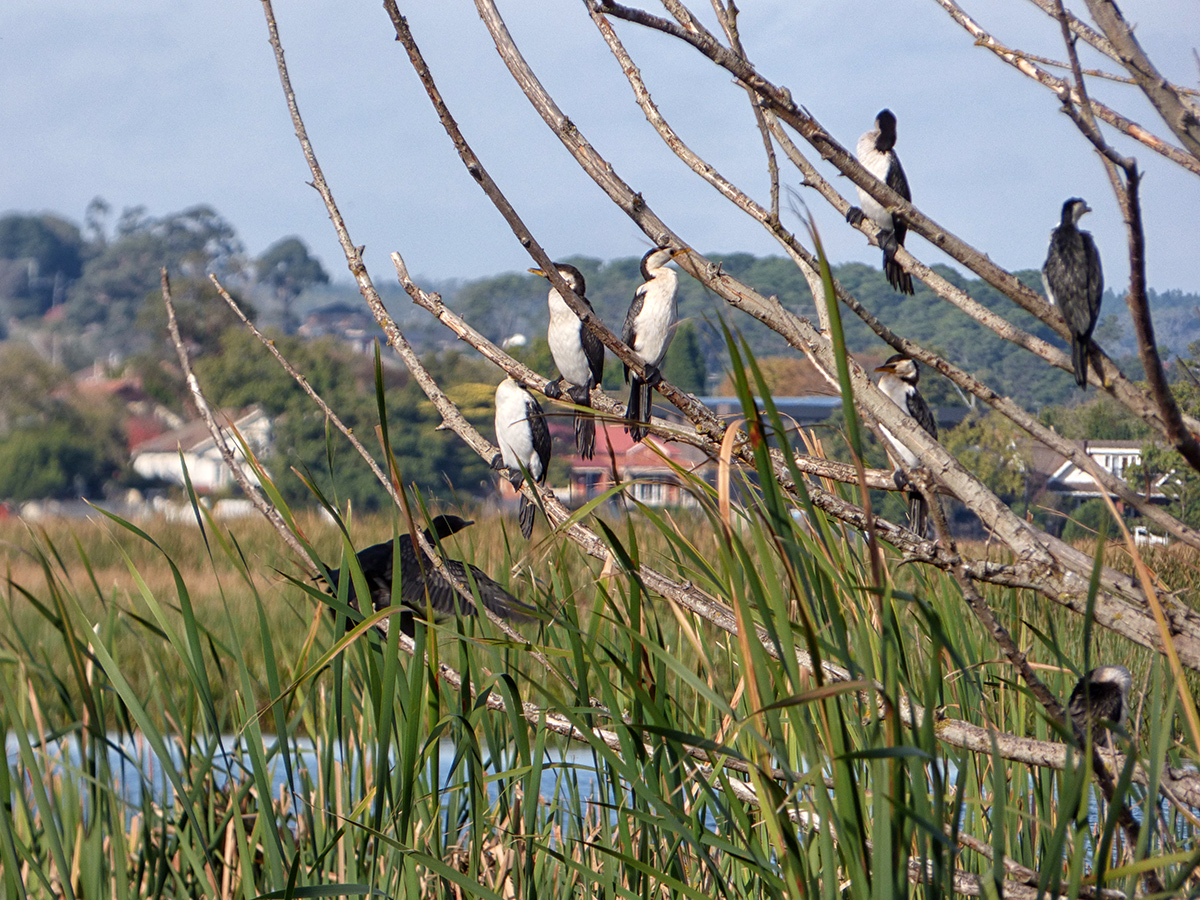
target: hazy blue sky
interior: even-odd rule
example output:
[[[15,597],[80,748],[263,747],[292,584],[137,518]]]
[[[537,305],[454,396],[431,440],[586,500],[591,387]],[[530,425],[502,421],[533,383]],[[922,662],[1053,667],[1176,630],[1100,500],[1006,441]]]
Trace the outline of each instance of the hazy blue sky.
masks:
[[[253,255],[289,233],[302,236],[337,280],[349,276],[292,132],[267,40],[261,5],[253,0],[173,0],[169,2],[6,0],[0,7],[0,210],[53,210],[80,222],[89,200],[102,195],[116,210],[143,203],[154,216],[207,202],[234,224]],[[741,32],[752,61],[851,147],[885,105],[899,117],[899,152],[919,207],[1009,268],[1039,267],[1064,198],[1080,194],[1097,210],[1085,220],[1100,244],[1108,285],[1120,291],[1128,280],[1123,229],[1102,168],[1050,94],[973,44],[932,0],[742,0]],[[377,282],[394,278],[386,254],[400,249],[415,274],[429,278],[472,277],[526,268],[528,258],[465,171],[436,120],[379,3],[277,0],[277,14],[298,101],[328,179]],[[399,2],[468,140],[552,255],[640,256],[647,241],[580,171],[516,88],[467,0]],[[701,251],[777,252],[775,243],[678,162],[648,127],[619,69],[578,0],[501,0],[501,11],[533,67],[581,130],[676,231]],[[664,113],[695,150],[762,201],[767,187],[763,153],[743,92],[689,49],[635,26],[617,25]],[[1144,149],[1120,142],[1142,162],[1151,286],[1200,291],[1200,181]],[[1200,44],[1200,0],[1125,0],[1121,6],[1167,76],[1194,87],[1200,78],[1191,48]],[[1063,57],[1058,31],[1026,0],[968,0],[967,8],[1001,40],[1047,56]],[[811,192],[804,192],[833,259],[878,262],[880,255]],[[1134,88],[1102,83],[1094,92],[1156,130],[1163,131]],[[910,249],[931,263],[943,257],[916,237]]]

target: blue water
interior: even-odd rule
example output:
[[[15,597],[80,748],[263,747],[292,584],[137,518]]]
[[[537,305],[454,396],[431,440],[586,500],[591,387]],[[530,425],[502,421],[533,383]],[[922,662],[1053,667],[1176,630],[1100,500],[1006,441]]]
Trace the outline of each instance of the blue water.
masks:
[[[168,771],[181,772],[186,766],[178,741],[167,742],[168,759],[165,764],[141,736],[108,734],[107,762],[112,776],[112,790],[128,807],[131,815],[140,809],[146,796],[157,805],[171,806],[175,793]],[[291,747],[293,785],[289,785],[283,755],[272,740],[264,745],[273,798],[279,798],[281,792],[292,796],[297,805],[318,780],[318,750],[309,739],[296,739]],[[594,795],[596,779],[593,757],[588,749],[546,750],[540,793],[550,799],[567,790],[565,772],[576,783],[579,796],[585,800]],[[225,735],[212,754],[212,782],[218,790],[253,777],[251,758],[244,739]],[[30,739],[38,768],[60,778],[84,778],[79,741],[74,738],[47,742],[44,748],[32,735]],[[437,768],[443,791],[463,779],[462,765],[454,769],[456,746],[445,740],[439,744]],[[5,742],[7,764],[11,770],[20,763],[18,736],[9,732]],[[515,765],[515,759],[490,760],[484,755],[489,774],[498,774]],[[496,800],[498,789],[494,781],[489,783],[489,800]],[[333,746],[334,761],[342,763],[341,747]],[[204,748],[197,748],[192,756],[204,760]],[[188,785],[191,779],[184,771],[183,784]],[[81,787],[80,793],[86,798],[90,792]]]

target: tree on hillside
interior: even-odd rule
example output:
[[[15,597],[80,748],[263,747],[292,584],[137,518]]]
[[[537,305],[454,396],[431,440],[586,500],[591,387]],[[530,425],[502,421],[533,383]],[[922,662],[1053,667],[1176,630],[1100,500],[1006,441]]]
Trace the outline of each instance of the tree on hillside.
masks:
[[[127,208],[120,217],[114,235],[84,264],[81,277],[72,285],[68,294],[68,316],[78,326],[97,325],[108,334],[127,335],[148,295],[157,297],[158,273],[161,267],[188,277],[201,278],[212,272],[225,277],[239,273],[242,267],[242,246],[233,227],[209,206],[200,205],[160,217],[149,216],[143,207]]]
[[[295,299],[309,286],[329,283],[329,277],[318,260],[310,255],[306,244],[299,237],[286,237],[275,243],[256,259],[254,265],[256,281],[271,288],[281,309],[280,318],[282,330],[288,334],[294,333],[299,324],[292,308]]]
[[[68,372],[43,360],[29,345],[8,342],[0,346],[0,500],[22,501],[47,497],[61,498],[99,495],[107,483],[118,476],[125,462],[125,451],[117,405],[111,398],[82,394],[73,383]]]
[[[83,242],[78,227],[52,214],[31,215],[12,214],[0,218],[0,298],[4,303],[7,316],[25,318],[42,314],[52,305],[65,299],[67,285],[81,274]]]
[[[555,540],[572,540],[605,565],[593,602],[607,604],[629,643],[607,651],[611,678],[583,669],[570,702],[552,710],[504,705],[543,733],[553,716],[566,721],[559,733],[601,742],[595,723],[615,735],[603,752],[622,761],[620,797],[605,809],[644,851],[619,886],[633,896],[712,871],[724,882],[763,878],[772,895],[908,895],[915,883],[932,894],[1038,895],[1078,890],[1085,865],[1102,871],[1118,852],[1108,841],[1119,826],[1125,891],[1194,891],[1195,846],[1175,856],[1175,834],[1159,830],[1160,800],[1125,790],[1136,768],[1116,769],[1098,752],[1080,769],[1079,699],[1069,718],[1061,678],[1096,662],[1093,630],[1105,629],[1125,660],[1134,650],[1157,655],[1154,672],[1171,667],[1180,694],[1158,692],[1152,742],[1113,740],[1157,780],[1171,778],[1166,747],[1190,759],[1200,752],[1200,718],[1182,675],[1200,670],[1200,612],[1174,599],[1164,611],[1158,583],[1142,568],[1135,579],[1059,539],[1024,516],[1007,473],[1010,446],[1035,440],[1093,473],[1100,489],[1195,553],[1200,534],[1113,475],[1005,393],[998,371],[952,360],[911,338],[906,317],[922,307],[827,277],[814,236],[792,233],[780,217],[780,184],[800,179],[809,202],[826,204],[849,222],[852,199],[817,166],[826,163],[990,286],[973,296],[960,278],[923,262],[919,241],[895,249],[895,261],[919,283],[916,299],[932,296],[1019,350],[1023,364],[1061,379],[1071,369],[1064,318],[1039,294],[1037,273],[1010,273],[869,173],[849,149],[857,135],[832,135],[803,106],[803,96],[759,74],[738,32],[736,6],[714,0],[711,10],[664,2],[670,18],[603,0],[582,6],[618,63],[643,114],[679,161],[780,242],[811,294],[818,323],[691,249],[677,261],[735,324],[748,316],[770,329],[844,393],[846,444],[861,454],[860,428],[884,428],[920,463],[903,471],[842,464],[763,439],[776,423],[754,415],[747,379],[735,377],[750,423],[736,432],[666,378],[655,387],[693,426],[658,430],[747,475],[744,514],[734,514],[735,498],[696,487],[697,507],[711,515],[720,559],[710,558],[662,525],[667,551],[627,546],[597,510],[574,516],[551,494],[525,483],[557,530],[529,559]],[[1136,384],[1094,341],[1089,395],[1102,395],[1153,435],[1180,470],[1200,471],[1200,425],[1165,377],[1147,300],[1139,166],[1127,153],[1160,153],[1187,179],[1200,176],[1200,114],[1192,97],[1157,74],[1111,1],[1087,0],[1095,28],[1051,2],[1036,1],[1063,36],[1062,76],[988,34],[951,0],[938,0],[974,43],[1045,86],[1097,152],[1079,160],[1106,169],[1127,227],[1131,281],[1125,294],[1146,382]],[[620,35],[636,26],[656,41],[709,62],[744,91],[763,147],[770,193],[760,202],[688,147],[657,107]],[[518,86],[579,166],[655,245],[687,249],[686,223],[665,222],[548,94],[490,0],[475,0],[483,24]],[[844,319],[949,380],[988,417],[960,442],[940,443],[900,410],[837,341]],[[293,122],[358,286],[436,413],[483,461],[496,450],[445,394],[385,312],[293,106]],[[459,130],[394,0],[384,0],[391,24],[465,164],[540,269],[553,270],[540,235],[534,235]],[[531,372],[482,338],[513,327],[492,303],[473,302],[453,316],[397,266],[412,300],[536,393],[550,373]],[[1082,41],[1139,85],[1180,147],[1092,99],[1076,52]],[[723,635],[722,676],[735,671],[727,687],[700,676],[662,637],[662,621],[690,617],[690,640],[707,666],[710,636]],[[975,517],[988,542],[960,545],[944,527],[941,497],[952,498]],[[1102,838],[1088,838],[1086,784],[1057,770],[1094,771],[1108,803]],[[931,510],[935,537],[912,530],[901,514],[900,490],[919,492]],[[712,697],[713,714],[696,717],[658,692],[660,680]],[[618,361],[645,376],[645,368],[599,316],[586,321]],[[1081,638],[1026,624],[1032,606],[1055,609]],[[570,603],[559,622],[579,658],[592,641]],[[893,246],[895,238],[865,217],[853,225],[872,243]],[[467,698],[482,696],[468,673],[438,671]],[[591,399],[598,413],[620,416],[622,405],[600,392]],[[1017,716],[993,716],[1011,689],[1022,697]],[[670,782],[671,800],[646,800],[645,783]],[[777,577],[745,587],[767,562],[778,562]],[[580,316],[586,310],[554,273],[551,279]],[[891,494],[881,517],[866,488]],[[1171,709],[1181,709],[1187,724],[1182,734],[1170,728]],[[281,47],[275,47],[286,93],[292,99]],[[955,604],[944,617],[932,605],[945,595]],[[1172,793],[1165,802],[1185,809],[1197,803]],[[514,275],[513,292],[532,285]]]

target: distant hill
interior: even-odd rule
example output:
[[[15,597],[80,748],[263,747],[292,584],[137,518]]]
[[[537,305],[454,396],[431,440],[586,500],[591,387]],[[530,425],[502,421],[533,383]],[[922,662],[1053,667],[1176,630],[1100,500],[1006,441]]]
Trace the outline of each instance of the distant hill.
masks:
[[[1028,353],[1000,339],[918,283],[916,296],[905,298],[893,292],[879,268],[857,263],[835,265],[834,276],[886,325],[947,358],[1030,409],[1079,398],[1070,374],[1029,364]],[[489,338],[498,341],[517,333],[533,337],[545,335],[547,282],[538,276],[510,273],[441,287],[443,299]],[[719,371],[726,358],[720,323],[723,318],[746,338],[757,357],[794,355],[781,337],[746,316],[739,315],[687,276],[680,278],[680,316],[694,320],[710,372]],[[708,253],[726,271],[766,295],[774,295],[795,314],[815,320],[814,300],[803,277],[790,261],[781,257],[757,257],[744,253]],[[637,257],[606,261],[583,257],[566,258],[585,274],[589,298],[600,316],[617,331],[640,279]],[[1151,294],[1158,342],[1174,352],[1185,352],[1188,345],[1200,339],[1200,296],[1173,291]],[[935,266],[937,272],[983,304],[1036,336],[1063,347],[1053,331],[978,279],[968,279],[949,267]],[[1121,300],[1109,291],[1105,297],[1098,334],[1110,355],[1122,360],[1130,377],[1141,378],[1128,311]],[[402,293],[392,307],[409,330],[409,338],[425,350],[460,345],[446,329],[428,327],[432,319],[412,306]],[[856,316],[844,315],[848,346],[853,353],[885,353],[889,351]],[[1041,292],[1040,272],[1028,270],[1016,274],[1029,286]],[[946,386],[936,393],[953,394],[953,387]]]

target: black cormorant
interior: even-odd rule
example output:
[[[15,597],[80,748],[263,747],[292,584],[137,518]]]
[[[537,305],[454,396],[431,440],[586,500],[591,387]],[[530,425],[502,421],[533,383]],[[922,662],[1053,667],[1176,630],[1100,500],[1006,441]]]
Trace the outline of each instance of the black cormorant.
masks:
[[[1077,229],[1079,219],[1091,210],[1081,198],[1071,198],[1063,203],[1060,224],[1052,231],[1047,258],[1042,269],[1043,283],[1050,302],[1057,305],[1066,322],[1071,335],[1073,369],[1077,385],[1086,389],[1090,337],[1097,321],[1103,290],[1103,276],[1099,254],[1091,234]]]
[[[427,602],[436,616],[451,616],[457,611],[465,616],[478,614],[475,605],[460,593],[446,576],[436,569],[426,553],[415,545],[410,535],[402,534],[399,538],[400,601],[404,607],[400,615],[401,632],[411,637],[414,633],[414,615],[424,616]],[[518,621],[530,621],[537,610],[517,599],[475,566],[456,560],[442,558],[447,572],[471,595],[473,582],[483,606],[502,618]],[[372,608],[377,611],[391,605],[394,568],[394,541],[387,541],[365,548],[356,554],[369,592]],[[435,539],[447,538],[473,523],[454,515],[438,515],[431,522],[432,528],[424,531],[425,539],[436,548]],[[352,581],[349,585],[349,606],[362,612],[363,606]],[[333,594],[337,594],[341,573],[341,569],[331,569],[329,586]]]
[[[510,479],[515,489],[523,482],[522,468],[539,484],[545,483],[551,451],[551,439],[542,408],[530,392],[508,376],[498,385],[495,396],[495,427],[497,442],[500,449],[500,460],[511,472]],[[519,520],[522,535],[528,539],[531,534],[536,507],[523,493],[520,497]]]
[[[563,379],[568,383],[567,391],[575,406],[590,407],[590,390],[601,383],[604,358],[604,346],[600,339],[587,328],[567,304],[557,289],[551,286],[548,297],[550,316],[547,337],[551,353]],[[577,450],[584,459],[591,459],[594,453],[595,437],[595,419],[589,412],[576,411],[574,423]],[[575,266],[563,263],[555,263],[558,272],[591,312],[593,308],[586,297],[584,276]],[[547,396],[556,399],[562,394],[556,381],[546,383],[544,391]],[[528,269],[531,273],[546,277],[546,273],[539,269]]]
[[[882,373],[878,386],[903,412],[915,420],[922,429],[936,440],[938,433],[936,422],[930,409],[918,389],[919,369],[916,361],[903,354],[895,354],[874,371]],[[910,486],[910,523],[913,530],[921,537],[925,537],[927,510],[927,503],[919,491]],[[910,469],[920,465],[920,461],[914,453],[896,439],[887,428],[881,425],[882,430],[896,456]],[[895,475],[896,485],[902,487],[907,479],[898,468]]]
[[[861,136],[857,144],[856,155],[860,163],[872,174],[906,200],[911,202],[911,194],[905,174],[894,148],[897,136],[895,115],[885,108],[877,115],[874,128]],[[881,230],[878,240],[883,251],[885,275],[893,288],[903,294],[914,294],[912,277],[894,260],[896,250],[904,244],[907,226],[901,218],[895,216],[862,188],[856,186],[862,208],[851,207],[846,217],[851,224],[858,225],[864,216],[870,218]]]
[[[665,357],[677,323],[677,274],[666,265],[676,257],[687,252],[686,248],[675,250],[665,247],[657,247],[646,253],[641,262],[641,273],[645,281],[637,290],[623,324],[622,339],[645,366],[645,378],[625,368],[625,380],[630,383],[630,396],[626,411],[627,431],[635,442],[642,440],[648,432],[645,426],[651,419],[651,388],[662,378],[658,368]]]
[[[1123,725],[1128,711],[1128,696],[1132,682],[1130,671],[1122,666],[1107,665],[1095,668],[1086,673],[1075,685],[1068,702],[1068,712],[1077,741],[1083,746],[1090,733],[1094,746],[1108,747],[1108,726],[1104,724],[1104,719],[1118,726]]]

